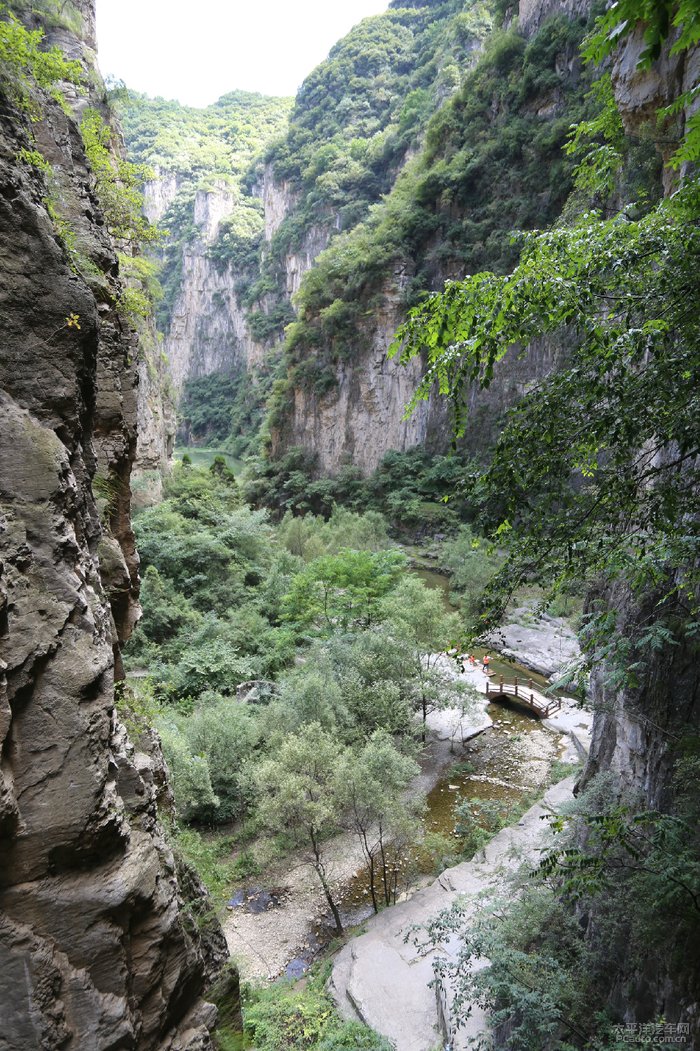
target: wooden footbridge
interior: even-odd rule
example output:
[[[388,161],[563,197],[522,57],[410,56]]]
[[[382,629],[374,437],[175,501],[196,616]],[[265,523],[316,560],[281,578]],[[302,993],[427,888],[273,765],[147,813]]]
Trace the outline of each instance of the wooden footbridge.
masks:
[[[540,718],[546,718],[561,709],[561,700],[556,697],[548,697],[535,688],[532,680],[515,677],[511,680],[501,676],[495,677],[486,681],[485,693],[490,701],[506,700],[515,702],[531,711]]]

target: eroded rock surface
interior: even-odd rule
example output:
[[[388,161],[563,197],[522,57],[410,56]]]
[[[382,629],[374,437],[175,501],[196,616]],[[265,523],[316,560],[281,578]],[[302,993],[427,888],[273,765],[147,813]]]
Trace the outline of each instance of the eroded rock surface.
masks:
[[[546,614],[538,615],[530,608],[522,607],[512,611],[507,622],[491,633],[484,640],[485,644],[501,651],[503,655],[546,677],[556,677],[581,657],[577,635],[564,619]]]
[[[135,751],[115,712],[115,659],[137,616],[138,563],[129,516],[129,474],[136,441],[136,357],[133,333],[118,311],[118,264],[95,193],[76,121],[51,100],[42,98],[43,120],[35,128],[37,145],[54,169],[53,192],[72,237],[59,237],[45,204],[50,190],[41,171],[17,158],[31,147],[28,116],[2,97],[0,107],[0,713],[0,1050],[207,1049],[216,1010],[200,998],[208,974],[196,925],[183,914],[174,859],[158,824],[156,802],[165,793],[162,757],[154,740],[150,749]],[[84,2],[88,50],[74,37],[69,49],[91,63],[93,4]]]

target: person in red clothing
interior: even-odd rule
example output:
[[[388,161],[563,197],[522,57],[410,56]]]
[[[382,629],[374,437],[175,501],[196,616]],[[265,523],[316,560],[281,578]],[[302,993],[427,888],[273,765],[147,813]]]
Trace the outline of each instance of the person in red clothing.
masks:
[[[490,672],[489,667],[491,659],[489,654],[485,654],[483,658],[483,669],[484,673],[488,675]]]

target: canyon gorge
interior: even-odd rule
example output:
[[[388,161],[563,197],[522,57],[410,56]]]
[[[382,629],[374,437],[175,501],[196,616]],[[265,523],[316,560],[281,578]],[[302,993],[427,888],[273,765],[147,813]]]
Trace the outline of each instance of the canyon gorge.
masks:
[[[615,10],[587,0],[429,0],[364,19],[307,76],[294,100],[235,89],[202,110],[104,83],[99,73],[94,0],[12,0],[0,12],[0,874],[0,1051],[47,1049],[430,1051],[487,1038],[500,1049],[618,1048],[653,1036],[641,1027],[670,1025],[668,1047],[699,1046],[698,837],[697,446],[697,145],[700,63],[695,0],[664,5],[667,20],[614,23]],[[564,700],[560,714],[542,724],[493,722],[486,645],[504,654],[497,675]],[[283,908],[303,864],[313,888],[285,938]],[[566,846],[540,860],[538,830],[548,814]],[[510,891],[516,849],[544,882]],[[361,919],[340,893],[372,876]],[[430,948],[404,949],[408,923],[428,928]],[[504,925],[490,926],[475,898],[485,887]],[[449,662],[464,650],[487,658],[482,674]],[[432,827],[436,787],[455,805]],[[274,931],[274,966],[263,965],[265,931]],[[241,1013],[237,962],[248,980]],[[328,877],[324,850],[343,876]],[[254,913],[261,890],[270,916]]]

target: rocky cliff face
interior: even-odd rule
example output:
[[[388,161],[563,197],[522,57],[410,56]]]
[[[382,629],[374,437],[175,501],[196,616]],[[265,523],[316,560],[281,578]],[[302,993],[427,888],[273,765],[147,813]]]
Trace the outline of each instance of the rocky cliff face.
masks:
[[[663,643],[654,651],[648,643],[641,654],[637,681],[620,687],[611,685],[605,667],[595,668],[591,680],[592,703],[595,711],[591,752],[582,777],[582,787],[588,785],[596,775],[611,773],[621,795],[637,804],[637,808],[667,812],[672,808],[677,789],[674,780],[674,765],[683,754],[684,742],[697,735],[700,722],[700,667],[697,643],[680,630],[680,644]],[[688,1020],[692,1047],[700,1040],[700,1021],[697,964],[691,959],[674,959],[651,953],[644,967],[629,963],[609,990],[609,1003],[629,1021],[661,1017]],[[700,50],[671,56],[672,39],[649,70],[636,69],[643,46],[642,35],[637,31],[615,57],[611,70],[615,95],[627,131],[633,135],[645,126],[655,128],[657,109],[670,103],[699,79]],[[601,597],[605,608],[617,611],[617,632],[625,639],[639,638],[651,622],[662,618],[674,633],[688,617],[687,607],[672,604],[665,592],[641,596],[620,580]],[[666,129],[669,134],[659,136],[659,149],[666,161],[690,112],[679,115],[680,127]],[[679,173],[664,171],[665,191],[670,191]],[[581,919],[595,935],[596,913]]]
[[[240,276],[232,266],[216,266],[209,252],[217,240],[222,220],[234,212],[240,193],[223,181],[209,188],[197,191],[194,202],[195,237],[182,245],[182,276],[163,344],[175,393],[180,394],[185,381],[221,372],[240,372],[262,364],[269,349],[279,341],[279,333],[262,343],[251,332],[247,310],[242,304],[237,286]],[[290,298],[298,291],[302,278],[329,241],[334,220],[326,225],[320,222],[305,233],[302,244],[284,255],[282,284],[285,295]],[[284,219],[296,205],[297,197],[286,183],[276,184],[268,166],[258,191],[264,207],[265,240],[268,244]],[[152,222],[160,222],[180,189],[177,175],[170,173],[159,174],[146,185],[145,213]]]
[[[138,393],[137,402],[137,448],[130,481],[133,507],[149,506],[162,500],[163,480],[170,468],[175,441],[177,425],[175,399],[170,372],[161,337],[150,320],[142,328],[139,335]]]
[[[520,30],[528,36],[536,32],[546,19],[556,14],[565,14],[569,19],[587,15],[591,7],[591,0],[519,0],[517,7],[518,22]]]
[[[4,1005],[0,1047],[9,1049],[207,1048],[215,1010],[201,1000],[206,971],[197,933],[183,916],[174,860],[158,823],[156,807],[163,762],[141,742],[135,750],[118,719],[114,703],[118,647],[137,618],[138,563],[129,521],[129,475],[136,444],[137,373],[134,337],[115,305],[119,297],[118,263],[103,220],[75,119],[46,97],[34,147],[28,117],[3,98],[0,109],[0,314],[4,334],[0,350],[0,864],[0,999]],[[80,3],[88,48],[62,28],[53,36],[90,64],[94,24],[93,4]],[[50,185],[40,170],[17,159],[22,149],[38,148],[53,167]],[[60,212],[62,239],[46,207],[49,195]]]
[[[452,430],[443,398],[432,396],[404,420],[405,411],[423,372],[423,363],[415,361],[405,368],[386,354],[397,328],[406,320],[408,286],[419,279],[422,288],[441,288],[447,279],[457,279],[466,271],[484,266],[468,258],[472,248],[483,258],[484,244],[470,244],[470,235],[448,233],[463,218],[465,227],[479,228],[481,217],[458,203],[461,191],[468,197],[472,173],[461,174],[464,191],[456,179],[441,197],[431,189],[427,176],[418,191],[431,199],[433,212],[442,217],[437,231],[413,236],[410,253],[405,245],[379,289],[373,284],[357,295],[367,301],[354,330],[343,337],[342,356],[335,355],[324,340],[323,311],[332,312],[336,304],[306,310],[306,319],[314,330],[295,352],[302,368],[290,368],[287,397],[272,426],[272,456],[279,456],[296,445],[315,455],[318,473],[333,476],[348,462],[370,474],[389,450],[404,451],[422,445],[442,453],[449,447]],[[480,455],[499,432],[503,414],[529,386],[544,379],[566,355],[566,342],[543,341],[528,349],[527,356],[512,353],[487,390],[472,389],[468,397],[470,411],[464,443],[466,453]],[[519,116],[534,117],[533,137],[543,137],[543,128],[560,126],[579,86],[582,71],[577,46],[563,37],[561,50],[555,55],[547,85],[521,103]],[[528,42],[554,14],[581,22],[590,8],[589,0],[562,2],[523,1],[520,8],[519,31]],[[538,213],[538,224],[555,220],[557,206],[549,192],[531,188],[533,212]],[[271,229],[279,225],[286,188],[281,186],[278,202],[268,190],[265,201],[271,203]],[[321,387],[307,380],[308,371],[303,365],[319,359],[328,373]],[[461,138],[445,149],[445,159],[459,149],[467,150],[471,135],[480,135],[466,123]],[[514,195],[523,193],[516,168],[505,176],[512,181]],[[500,101],[494,96],[490,107],[494,123],[503,116]],[[301,269],[309,270],[319,251],[304,256]],[[496,196],[483,202],[482,208],[491,212],[497,209]],[[471,62],[479,56],[479,42],[475,39],[469,53]],[[496,187],[503,176],[502,167],[492,179]],[[440,153],[430,163],[445,163]],[[294,281],[287,282],[290,291],[297,287]],[[414,151],[420,169],[420,150]],[[525,150],[515,163],[521,166]],[[342,303],[352,303],[344,293]],[[287,261],[288,276],[293,266]],[[328,276],[335,277],[332,265]]]
[[[410,418],[404,419],[405,409],[420,381],[423,365],[418,359],[405,368],[387,356],[387,349],[403,316],[401,300],[401,274],[396,279],[382,290],[382,307],[372,317],[368,351],[358,360],[338,364],[335,387],[330,394],[319,396],[310,387],[294,386],[291,393],[292,409],[284,428],[276,432],[273,453],[297,445],[316,455],[317,470],[323,475],[336,475],[343,465],[352,464],[366,474],[375,470],[388,450],[404,451],[420,444],[443,450],[448,441],[449,425],[445,400],[432,398],[420,404]]]
[[[671,795],[670,776],[675,757],[674,744],[681,732],[700,723],[700,684],[695,646],[687,644],[679,647],[667,646],[649,661],[639,685],[615,691],[605,684],[605,676],[599,671],[592,680],[594,702],[599,710],[595,723],[591,759],[586,772],[587,781],[600,770],[613,770],[623,787],[641,794],[648,806],[665,808]],[[614,58],[612,76],[616,100],[627,131],[633,135],[645,126],[655,127],[658,108],[667,106],[697,80],[700,67],[700,48],[676,55],[671,54],[672,40],[667,43],[657,61],[647,70],[636,69],[644,44],[642,33],[636,31]],[[624,584],[617,584],[608,597],[609,606],[620,612],[619,632],[626,637],[635,637],[642,625],[660,614],[663,595],[649,596],[640,607]],[[692,111],[682,114],[674,137],[659,136],[659,148],[666,159]],[[665,178],[669,190],[677,176],[666,168]]]
[[[637,30],[615,57],[611,71],[616,101],[626,130],[631,136],[639,133],[640,128],[655,127],[659,110],[670,105],[681,95],[691,90],[700,81],[700,47],[672,54],[673,36],[658,58],[648,69],[638,69],[639,59],[646,46],[642,32]],[[675,150],[683,124],[700,108],[700,101],[696,98],[687,111],[674,120],[666,120],[665,134],[657,134],[656,141],[665,163]],[[666,193],[670,192],[675,177],[667,166],[664,171]],[[683,176],[684,168],[678,173]]]
[[[282,258],[284,272],[283,291],[290,299],[299,290],[303,276],[312,266],[318,255],[328,246],[333,232],[340,229],[340,220],[338,215],[331,214],[326,216],[320,215],[318,221],[305,230],[301,244],[294,250],[287,251]],[[286,218],[293,213],[300,203],[300,195],[292,189],[286,181],[276,182],[272,165],[266,164],[260,193],[264,209],[264,231],[265,241],[268,246]]]
[[[222,219],[233,213],[238,197],[237,191],[233,192],[222,182],[212,188],[196,192],[194,204],[194,223],[198,233],[182,250],[182,277],[164,345],[175,390],[179,392],[187,379],[196,378],[217,372],[243,368],[259,363],[264,353],[264,347],[255,341],[249,331],[245,313],[239,301],[236,286],[236,274],[228,267],[217,268],[208,254],[217,237]]]

